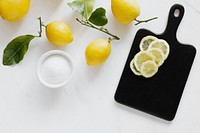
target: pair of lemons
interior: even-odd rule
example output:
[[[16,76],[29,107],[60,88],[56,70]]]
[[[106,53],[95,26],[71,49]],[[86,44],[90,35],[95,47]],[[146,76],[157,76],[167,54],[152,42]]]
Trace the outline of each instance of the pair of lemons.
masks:
[[[116,19],[120,22],[124,24],[129,24],[134,20],[140,15],[140,8],[139,4],[137,0],[111,0],[111,6],[112,12]],[[110,54],[111,49],[110,42],[106,40],[102,39],[100,39],[93,41],[86,49],[86,54],[85,52],[87,63],[87,64],[92,66],[104,64],[103,63],[106,61]]]
[[[111,0],[111,5],[112,11],[115,17],[121,22],[125,24],[127,24],[133,21],[140,13],[140,7],[137,0]],[[3,19],[10,21],[17,21],[23,18],[27,13],[29,9],[30,5],[30,0],[1,0],[0,3],[0,14]]]
[[[12,22],[18,21],[22,19],[28,12],[30,7],[30,0],[0,0],[0,16],[5,20]],[[58,46],[63,46],[73,41],[73,38],[72,33],[68,25],[65,23],[61,21],[53,21],[46,26],[46,35],[49,41],[55,45]]]
[[[111,0],[111,6],[112,12],[116,19],[120,22],[124,24],[129,24],[139,16],[140,12],[140,8],[139,4],[137,0]],[[110,42],[107,40],[103,39],[99,39],[94,41],[86,48],[85,56],[86,55],[87,64],[93,66],[100,65],[104,63],[106,61],[110,54],[111,50]]]
[[[131,61],[130,63],[130,67],[134,74],[140,76],[144,76],[145,78],[149,78],[153,76],[157,73],[158,69],[164,62],[167,58],[169,54],[170,50],[169,44],[164,40],[162,39],[157,39],[156,37],[152,36],[147,36],[143,38],[140,43],[140,49],[141,51],[137,53]]]

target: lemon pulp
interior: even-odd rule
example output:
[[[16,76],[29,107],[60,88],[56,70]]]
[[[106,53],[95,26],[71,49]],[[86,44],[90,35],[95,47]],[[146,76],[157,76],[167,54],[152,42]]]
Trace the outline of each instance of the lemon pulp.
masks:
[[[137,70],[134,63],[134,58],[133,58],[130,63],[130,67],[133,73],[136,75],[140,76],[141,75],[140,71]]]
[[[156,39],[157,41],[157,38],[153,36],[149,35],[150,36],[147,36],[143,38],[142,39],[140,43],[140,47],[139,45],[140,49],[141,50],[147,50],[151,42],[155,41]]]
[[[149,49],[154,48],[158,48],[162,50],[165,56],[165,60],[168,56],[170,51],[169,46],[169,45],[166,41],[162,39],[159,39],[154,41],[149,45]]]
[[[149,53],[150,51],[151,55],[152,53],[155,58],[155,62],[157,63],[158,67],[162,65],[164,63],[165,57],[165,56],[162,50],[158,48],[152,48],[148,50]]]
[[[145,51],[141,51],[135,55],[134,63],[137,70],[140,71],[141,69],[141,67],[142,63],[148,60],[153,60],[154,62],[154,56],[149,52]]]
[[[154,62],[156,61],[147,60],[149,61],[144,62],[141,67],[141,72],[142,76],[146,77],[144,78],[149,78],[153,76],[157,73],[158,69],[158,67],[156,63]]]
[[[169,54],[170,50],[169,45],[165,40],[156,38],[156,37],[149,35],[147,36],[142,38],[142,39],[140,42],[139,47],[141,51],[137,53],[131,61],[130,64],[130,68],[134,74],[139,76],[141,75],[146,78],[149,78],[153,76],[157,73],[158,69],[164,62],[167,58]]]

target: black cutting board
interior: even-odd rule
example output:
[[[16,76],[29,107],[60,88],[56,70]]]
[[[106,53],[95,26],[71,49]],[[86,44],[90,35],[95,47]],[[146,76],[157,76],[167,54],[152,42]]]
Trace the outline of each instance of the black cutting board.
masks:
[[[141,29],[137,32],[134,40],[127,60],[115,95],[115,100],[120,103],[134,108],[169,121],[173,120],[175,116],[185,85],[193,63],[196,52],[196,48],[190,45],[182,44],[177,40],[176,35],[177,30],[180,23],[184,15],[184,7],[178,4],[174,4],[170,9],[168,21],[166,29],[161,35],[157,35],[150,31],[145,29]],[[170,52],[168,57],[158,71],[153,77],[149,78],[145,78],[141,76],[135,76],[131,70],[129,65],[135,54],[139,52],[139,44],[142,38],[148,35],[156,36],[157,38],[166,40],[170,46]],[[179,12],[178,16],[174,15],[177,11]]]

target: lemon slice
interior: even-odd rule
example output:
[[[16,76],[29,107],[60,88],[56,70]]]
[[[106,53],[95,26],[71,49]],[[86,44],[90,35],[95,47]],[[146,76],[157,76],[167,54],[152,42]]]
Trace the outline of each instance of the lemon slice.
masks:
[[[136,68],[134,62],[134,58],[133,58],[130,63],[130,67],[132,71],[135,75],[141,76],[141,74]]]
[[[155,61],[149,60],[147,62],[146,60],[143,64],[142,62],[141,68],[141,72],[142,76],[146,77],[144,78],[149,78],[153,76],[157,73],[158,69],[158,66]]]
[[[154,58],[155,56],[155,61],[159,68],[164,62],[165,58],[165,56],[162,50],[158,48],[150,48],[152,49],[148,49],[148,53],[149,51],[152,55],[153,53]]]
[[[143,50],[147,50],[151,42],[155,41],[156,39],[157,41],[157,38],[153,36],[149,36],[151,35],[145,37],[141,40],[140,45],[140,47],[139,45],[141,52]]]
[[[153,41],[149,46],[148,50],[149,49],[156,48],[160,48],[163,52],[165,56],[165,60],[168,56],[170,51],[169,45],[166,41],[162,39],[160,39]]]
[[[138,71],[142,70],[141,69],[141,67],[142,63],[148,60],[153,60],[154,62],[155,58],[154,60],[155,57],[149,52],[145,51],[141,51],[137,53],[134,58],[135,58],[134,61],[135,66]]]

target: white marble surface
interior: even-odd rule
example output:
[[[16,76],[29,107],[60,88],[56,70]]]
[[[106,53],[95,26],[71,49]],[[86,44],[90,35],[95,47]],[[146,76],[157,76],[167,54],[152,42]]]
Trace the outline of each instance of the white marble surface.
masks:
[[[13,67],[6,67],[0,64],[0,133],[179,133],[195,133],[200,132],[200,84],[199,80],[200,70],[200,56],[198,52],[200,48],[200,3],[196,0],[192,0],[188,1],[184,0],[140,0],[141,12],[140,19],[158,16],[158,20],[149,23],[136,26],[133,23],[129,25],[123,25],[116,21],[111,13],[110,4],[110,0],[97,0],[95,7],[101,6],[106,8],[109,21],[107,28],[121,37],[121,40],[112,42],[112,52],[109,58],[105,64],[99,67],[88,67],[85,62],[84,52],[88,43],[97,38],[107,38],[107,36],[97,31],[86,28],[77,23],[75,19],[78,15],[65,5],[70,0],[32,0],[30,10],[28,14],[22,21],[14,23],[9,23],[0,19],[0,57],[2,57],[3,51],[9,41],[15,37],[20,35],[29,33],[33,34],[37,34],[38,28],[38,23],[37,19],[40,15],[46,24],[51,21],[57,19],[65,21],[71,28],[75,39],[72,44],[65,47],[59,48],[52,46],[46,39],[44,34],[42,38],[36,39],[31,43],[30,48],[24,59],[20,64]],[[177,36],[180,42],[194,45],[197,49],[197,54],[180,103],[176,117],[171,123],[128,107],[120,105],[114,101],[114,96],[123,68],[136,32],[141,28],[146,28],[156,33],[160,33],[164,31],[167,22],[169,9],[174,3],[181,3],[186,9],[185,15],[178,30]],[[75,73],[70,83],[62,89],[49,89],[44,87],[38,80],[36,76],[36,64],[41,55],[52,49],[60,49],[67,52],[73,57],[75,64]]]

